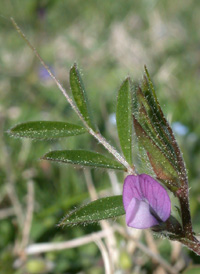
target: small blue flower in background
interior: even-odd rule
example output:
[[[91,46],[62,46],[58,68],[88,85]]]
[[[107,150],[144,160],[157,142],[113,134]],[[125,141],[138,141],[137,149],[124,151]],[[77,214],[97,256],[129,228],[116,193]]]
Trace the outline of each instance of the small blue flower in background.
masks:
[[[187,127],[181,123],[179,122],[175,122],[172,124],[172,128],[174,132],[178,135],[183,136],[187,134],[188,132],[188,127]]]
[[[51,80],[51,78],[48,72],[44,67],[40,66],[39,70],[38,75],[40,79],[41,80],[47,82],[47,81]],[[53,67],[49,66],[49,67],[53,74],[54,74],[54,71]]]
[[[112,125],[116,125],[116,115],[117,114],[113,113],[109,115],[109,121]]]

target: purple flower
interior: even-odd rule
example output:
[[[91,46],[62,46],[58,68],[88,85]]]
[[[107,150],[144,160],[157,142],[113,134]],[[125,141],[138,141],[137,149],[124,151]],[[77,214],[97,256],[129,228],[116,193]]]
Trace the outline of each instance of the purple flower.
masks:
[[[128,226],[141,229],[148,228],[157,225],[162,222],[164,222],[169,218],[171,210],[171,202],[168,194],[166,190],[155,180],[150,176],[145,174],[141,174],[136,176],[132,175],[127,176],[124,183],[123,190],[123,201],[124,207],[126,214],[126,222]]]

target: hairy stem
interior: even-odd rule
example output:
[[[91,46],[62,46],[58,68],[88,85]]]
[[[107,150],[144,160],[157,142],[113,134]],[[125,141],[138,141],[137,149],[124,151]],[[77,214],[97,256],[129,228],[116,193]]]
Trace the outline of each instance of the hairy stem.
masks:
[[[194,235],[192,227],[191,216],[189,206],[189,198],[188,187],[189,186],[185,185],[184,186],[180,188],[177,192],[177,196],[179,200],[181,209],[183,231],[186,238],[190,240],[193,240]]]
[[[188,184],[186,184],[177,191],[177,196],[179,199],[181,210],[182,218],[182,222],[184,238],[180,238],[178,239],[183,245],[187,246],[187,247],[198,255],[200,256],[200,243],[198,239],[194,236],[194,234],[192,226],[190,210],[189,203],[189,197]]]
[[[54,81],[73,109],[85,126],[90,134],[95,138],[122,164],[126,167],[128,173],[136,175],[134,168],[135,167],[130,167],[130,166],[123,156],[121,156],[119,152],[112,146],[108,143],[106,139],[98,132],[96,132],[92,129],[90,127],[84,119],[82,115],[77,107],[65,89],[62,85],[57,79],[50,69],[46,64],[42,58],[34,47],[26,37],[25,35],[12,17],[11,16],[11,21],[17,31],[20,35],[25,41],[34,53],[44,67],[46,69],[50,76]]]
[[[200,243],[193,235],[193,240],[191,240],[191,241],[185,238],[183,238],[179,239],[180,242],[188,248],[194,252],[198,255],[200,256]]]

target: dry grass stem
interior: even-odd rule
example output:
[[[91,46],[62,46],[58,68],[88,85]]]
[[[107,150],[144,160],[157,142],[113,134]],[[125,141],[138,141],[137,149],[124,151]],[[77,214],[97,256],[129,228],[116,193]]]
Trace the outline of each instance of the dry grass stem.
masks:
[[[8,208],[0,210],[0,220],[7,218],[11,216],[15,215],[15,212],[13,208],[11,207],[12,208]]]
[[[28,246],[25,250],[25,251],[27,255],[36,254],[46,253],[46,252],[62,250],[72,248],[78,247],[80,246],[94,242],[102,238],[104,238],[108,236],[112,233],[113,233],[113,229],[108,229],[110,230],[105,230],[90,234],[82,237],[67,241],[58,243],[49,243],[33,244]]]
[[[107,250],[102,240],[100,239],[98,240],[95,241],[95,242],[99,248],[101,252],[104,263],[105,270],[105,274],[113,274],[114,272],[114,270],[111,264],[111,261]]]
[[[34,207],[34,183],[31,179],[27,184],[27,207],[25,219],[23,227],[22,236],[22,240],[20,246],[20,251],[24,252],[23,251],[28,244],[29,240],[29,238],[32,222]]]
[[[108,171],[108,173],[111,184],[114,196],[115,195],[120,195],[122,193],[119,182],[118,183],[118,179],[115,172],[113,171]]]

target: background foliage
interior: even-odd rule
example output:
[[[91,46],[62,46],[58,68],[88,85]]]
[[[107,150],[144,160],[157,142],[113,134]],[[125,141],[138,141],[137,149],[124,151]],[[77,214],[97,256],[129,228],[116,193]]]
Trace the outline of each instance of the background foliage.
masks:
[[[76,0],[63,1],[49,0],[10,1],[2,0],[3,9],[0,13],[0,124],[1,130],[0,149],[1,153],[0,162],[0,262],[1,273],[24,273],[24,266],[14,270],[13,263],[17,264],[12,252],[15,242],[21,235],[12,207],[12,201],[8,194],[13,185],[22,209],[26,208],[27,183],[32,179],[35,190],[35,206],[30,238],[30,243],[62,241],[70,240],[100,229],[98,225],[60,229],[55,226],[65,214],[79,204],[88,202],[90,198],[87,189],[85,171],[65,165],[57,165],[38,159],[48,151],[62,149],[92,149],[101,153],[104,149],[87,135],[80,135],[75,138],[61,139],[57,141],[45,141],[18,140],[7,136],[6,131],[17,123],[32,120],[58,120],[79,123],[78,119],[32,53],[10,24],[9,17],[13,16],[65,87],[69,88],[69,70],[75,60],[84,71],[83,77],[90,103],[93,108],[93,115],[101,131],[115,146],[119,147],[114,116],[117,92],[126,75],[131,75],[136,82],[142,78],[144,64],[146,64],[154,81],[161,105],[176,134],[180,146],[183,152],[189,174],[191,208],[193,221],[196,232],[200,232],[200,125],[199,121],[200,111],[200,86],[199,23],[200,6],[197,0],[177,2],[171,0],[165,1],[148,0],[134,1],[88,0],[84,1]],[[78,248],[47,253],[42,256],[31,256],[28,261],[29,273],[75,273],[82,271],[89,273],[104,273],[100,252],[95,243]],[[119,238],[117,243],[120,251],[120,260],[119,267],[123,273],[156,273],[157,267],[148,256],[144,255],[140,249],[130,253],[123,238]],[[183,248],[179,257],[173,257],[175,246],[166,240],[155,239],[159,253],[171,263],[181,264],[181,271],[189,264],[200,264],[200,258]],[[110,177],[106,171],[92,170],[91,174],[96,190],[100,196],[111,196],[113,190],[110,186]],[[123,174],[116,172],[121,188],[123,181]],[[145,243],[147,237],[143,233],[140,239]],[[5,209],[10,209],[9,215],[3,215]],[[138,155],[133,149],[134,159]],[[38,271],[32,269],[39,265]],[[123,224],[123,217],[118,220]]]

